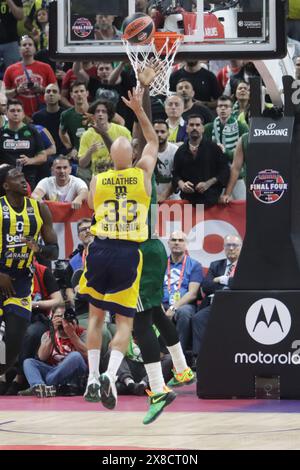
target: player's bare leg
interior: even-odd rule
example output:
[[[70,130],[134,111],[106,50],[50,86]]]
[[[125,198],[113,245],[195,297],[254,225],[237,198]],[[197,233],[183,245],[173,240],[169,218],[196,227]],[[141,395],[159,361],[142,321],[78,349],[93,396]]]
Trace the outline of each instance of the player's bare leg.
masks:
[[[89,374],[86,390],[84,395],[85,401],[96,402],[100,402],[101,400],[99,376],[100,355],[102,340],[102,330],[105,317],[105,311],[90,304],[89,313],[89,319],[87,331],[87,344],[88,352]]]
[[[132,331],[133,323],[133,318],[116,314],[116,324],[117,330],[111,342],[111,352],[108,367],[105,373],[101,374],[100,380],[101,386],[101,394],[103,406],[107,407],[109,409],[113,409],[117,403],[117,393],[115,384],[117,377],[117,372],[127,350]]]

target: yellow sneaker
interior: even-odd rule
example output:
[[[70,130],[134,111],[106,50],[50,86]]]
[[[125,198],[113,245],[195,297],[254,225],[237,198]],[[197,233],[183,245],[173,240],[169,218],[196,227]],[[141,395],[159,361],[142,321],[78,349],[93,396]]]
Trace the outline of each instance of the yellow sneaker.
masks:
[[[188,385],[194,383],[196,379],[195,375],[192,370],[191,368],[186,368],[183,372],[179,373],[178,374],[174,368],[172,372],[174,376],[168,383],[167,385],[171,387],[179,387],[184,385]]]

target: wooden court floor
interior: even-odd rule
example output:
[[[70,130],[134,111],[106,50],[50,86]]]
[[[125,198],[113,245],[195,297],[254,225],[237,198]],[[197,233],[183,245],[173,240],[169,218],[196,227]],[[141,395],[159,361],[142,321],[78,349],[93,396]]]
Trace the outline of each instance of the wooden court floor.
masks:
[[[19,449],[23,448],[38,449],[50,448],[77,449],[205,449],[213,450],[218,449],[244,450],[249,449],[300,449],[300,401],[250,400],[199,400],[193,387],[184,387],[179,390],[177,399],[171,404],[155,422],[147,426],[141,423],[147,409],[146,397],[119,397],[119,402],[115,411],[107,411],[99,404],[86,403],[81,397],[62,397],[43,399],[24,397],[0,397],[0,449]]]

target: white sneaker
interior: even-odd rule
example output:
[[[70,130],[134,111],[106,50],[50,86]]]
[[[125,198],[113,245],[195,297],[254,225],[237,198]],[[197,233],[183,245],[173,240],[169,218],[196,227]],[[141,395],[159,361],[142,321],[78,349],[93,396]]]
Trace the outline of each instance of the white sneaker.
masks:
[[[100,384],[99,379],[95,377],[91,378],[93,379],[88,379],[88,381],[86,389],[84,395],[84,399],[89,402],[99,402],[101,401]]]
[[[106,408],[111,409],[115,408],[115,407],[117,403],[117,392],[115,384],[115,381],[106,373],[105,373],[100,376],[101,391],[102,403]]]

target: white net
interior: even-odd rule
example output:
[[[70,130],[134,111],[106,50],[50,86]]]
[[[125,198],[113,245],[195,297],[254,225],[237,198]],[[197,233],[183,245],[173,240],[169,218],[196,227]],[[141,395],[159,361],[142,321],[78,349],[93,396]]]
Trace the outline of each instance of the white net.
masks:
[[[150,96],[163,95],[169,95],[169,80],[172,70],[172,68],[176,54],[182,40],[182,36],[178,34],[178,37],[174,39],[166,36],[163,43],[160,41],[161,45],[158,49],[155,45],[155,39],[152,39],[151,43],[142,46],[130,44],[128,41],[123,39],[123,42],[126,48],[126,52],[130,60],[130,62],[135,72],[136,78],[138,83],[138,70],[143,71],[146,67],[153,66],[153,63],[159,63],[159,69],[149,87]]]

